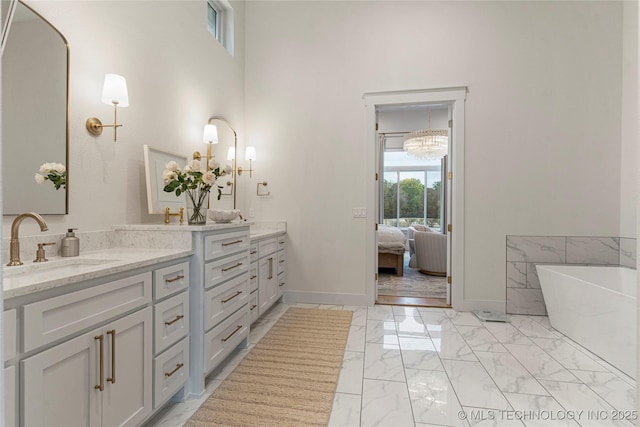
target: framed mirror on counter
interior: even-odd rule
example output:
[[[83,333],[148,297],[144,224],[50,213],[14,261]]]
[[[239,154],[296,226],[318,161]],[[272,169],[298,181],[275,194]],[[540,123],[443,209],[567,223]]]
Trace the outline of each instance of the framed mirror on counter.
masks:
[[[66,38],[54,26],[32,9],[20,1],[15,1],[10,11],[4,9],[3,14],[10,12],[11,22],[6,24],[8,31],[4,34],[2,56],[2,146],[3,214],[14,215],[29,211],[45,214],[68,214],[68,206],[68,113],[69,49]],[[64,185],[55,185],[40,168],[46,164],[54,164],[60,172],[64,166]],[[36,173],[42,175],[38,180]]]

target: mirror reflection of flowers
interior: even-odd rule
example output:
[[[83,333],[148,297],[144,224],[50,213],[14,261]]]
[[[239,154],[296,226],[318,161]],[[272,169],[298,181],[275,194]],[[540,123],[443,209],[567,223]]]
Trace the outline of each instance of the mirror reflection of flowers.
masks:
[[[61,188],[66,188],[66,175],[67,177],[66,169],[64,165],[60,163],[45,163],[40,166],[39,173],[35,173],[35,181],[39,184],[41,184],[48,180],[50,180],[54,185],[56,190],[59,190]]]
[[[196,222],[202,222],[206,221],[206,212],[207,206],[203,206],[204,202],[208,199],[209,193],[214,186],[218,189],[217,199],[220,200],[223,186],[216,184],[217,180],[222,176],[232,173],[232,167],[228,165],[222,168],[220,164],[216,159],[212,158],[208,163],[202,164],[200,160],[191,160],[181,171],[176,161],[171,161],[167,163],[162,175],[165,186],[163,190],[166,192],[175,192],[176,196],[185,193],[194,209],[193,213],[189,219]],[[200,210],[204,208],[204,213]]]

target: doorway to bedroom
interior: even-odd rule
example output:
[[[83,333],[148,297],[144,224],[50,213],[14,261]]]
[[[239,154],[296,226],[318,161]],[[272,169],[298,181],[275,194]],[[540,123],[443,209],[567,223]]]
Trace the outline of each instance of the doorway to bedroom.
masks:
[[[376,109],[378,126],[379,174],[377,217],[379,226],[378,239],[378,303],[443,307],[450,306],[447,293],[447,189],[447,162],[450,107],[445,104],[413,104],[403,105],[380,106]],[[426,149],[424,144],[431,144]]]

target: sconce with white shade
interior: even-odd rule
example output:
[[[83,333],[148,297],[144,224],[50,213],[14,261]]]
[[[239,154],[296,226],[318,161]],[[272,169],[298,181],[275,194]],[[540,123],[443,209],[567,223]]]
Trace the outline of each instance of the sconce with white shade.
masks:
[[[117,107],[129,107],[129,101],[126,80],[123,76],[112,74],[106,74],[105,77],[102,95],[101,99],[103,103],[114,106],[114,124],[104,125],[98,118],[94,117],[87,119],[86,123],[86,127],[89,133],[95,136],[101,135],[104,127],[114,127],[114,142],[117,142],[117,128],[124,126],[121,124],[117,124]]]
[[[219,140],[217,131],[217,127],[213,124],[208,123],[204,125],[203,138],[203,142],[207,143],[207,167],[212,157],[211,150],[211,146],[214,144],[218,144]],[[199,152],[195,151],[192,158],[200,160],[201,156]]]
[[[252,161],[257,159],[256,158],[256,150],[254,146],[248,146],[246,147],[245,156],[245,160],[249,160],[250,166],[248,170],[243,169],[242,167],[238,167],[238,175],[242,175],[243,172],[249,172],[249,176],[252,177],[252,171],[253,173],[252,165]]]

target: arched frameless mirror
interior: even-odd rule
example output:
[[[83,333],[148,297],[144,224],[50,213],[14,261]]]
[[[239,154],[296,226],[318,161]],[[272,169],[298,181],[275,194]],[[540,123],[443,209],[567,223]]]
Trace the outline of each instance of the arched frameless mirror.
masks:
[[[68,214],[68,185],[56,191],[53,182],[37,183],[34,177],[44,163],[60,163],[68,167],[68,89],[69,51],[67,42],[63,35],[45,19],[23,3],[16,1],[2,54],[2,143],[3,211],[4,215],[13,215],[32,210],[41,214]]]

